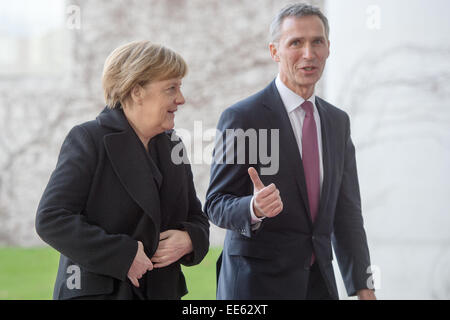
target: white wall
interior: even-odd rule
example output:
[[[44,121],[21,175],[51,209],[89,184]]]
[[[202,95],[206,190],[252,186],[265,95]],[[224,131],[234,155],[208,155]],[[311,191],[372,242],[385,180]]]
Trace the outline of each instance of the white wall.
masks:
[[[446,0],[392,0],[333,0],[326,3],[326,13],[330,22],[331,53],[326,69],[325,79],[326,100],[349,112],[352,122],[352,135],[356,148],[365,222],[371,252],[372,264],[377,265],[380,271],[379,279],[381,287],[376,293],[380,299],[450,299],[450,221],[448,200],[450,187],[450,91],[448,84],[450,79],[450,21],[448,17],[450,2]]]

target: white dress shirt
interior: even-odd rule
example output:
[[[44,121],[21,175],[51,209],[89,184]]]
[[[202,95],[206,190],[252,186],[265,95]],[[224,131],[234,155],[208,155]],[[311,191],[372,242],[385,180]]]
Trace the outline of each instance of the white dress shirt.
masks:
[[[290,120],[291,124],[297,143],[300,155],[302,156],[302,129],[303,123],[306,113],[301,106],[305,99],[300,96],[287,87],[281,80],[279,74],[275,80],[275,84]],[[306,100],[310,101],[313,105],[313,113],[316,125],[319,151],[320,173],[320,190],[322,190],[323,178],[323,167],[322,144],[322,140],[320,116],[315,103],[315,93],[311,97]],[[255,230],[259,227],[258,222],[262,221],[263,218],[256,217],[253,210],[253,203],[254,197],[253,197],[250,204],[251,220],[252,224],[257,224]]]

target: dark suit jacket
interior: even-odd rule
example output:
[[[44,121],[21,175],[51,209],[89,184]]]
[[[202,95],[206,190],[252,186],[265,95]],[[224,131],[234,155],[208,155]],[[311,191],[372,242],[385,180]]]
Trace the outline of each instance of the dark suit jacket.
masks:
[[[370,264],[369,254],[361,210],[354,146],[351,140],[349,119],[346,113],[317,97],[316,103],[321,119],[324,177],[318,215],[313,225],[310,215],[304,174],[301,157],[288,115],[273,81],[265,89],[225,110],[218,123],[218,129],[223,132],[227,129],[279,129],[279,172],[274,175],[259,175],[266,186],[273,182],[280,191],[284,209],[277,217],[264,219],[259,229],[252,232],[250,214],[250,202],[253,195],[253,185],[246,170],[253,165],[259,172],[262,166],[258,156],[258,164],[248,164],[248,144],[245,148],[247,162],[243,164],[221,164],[214,162],[211,168],[211,178],[204,210],[213,223],[227,230],[223,251],[218,263],[218,281],[217,298],[222,299],[305,299],[311,257],[313,250],[330,294],[334,298],[338,298],[332,263],[332,241],[348,293],[353,296],[358,289],[366,288],[367,268]]]
[[[119,298],[132,298],[132,284],[126,277],[137,251],[137,240],[142,241],[148,258],[152,257],[158,246],[160,232],[170,229],[182,229],[188,232],[193,244],[194,252],[177,262],[164,268],[152,270],[146,274],[147,298],[178,299],[187,292],[180,264],[195,265],[203,259],[209,248],[209,224],[201,209],[201,204],[196,196],[190,164],[174,165],[170,158],[171,149],[180,142],[172,142],[168,133],[163,133],[153,138],[159,151],[158,157],[164,168],[162,175],[126,119],[121,109],[105,109],[96,119],[73,128],[63,143],[56,168],[52,174],[38,207],[36,219],[36,231],[42,239],[61,253],[54,293],[55,300],[95,295],[114,295],[118,287],[129,286],[129,296],[122,294]],[[74,275],[72,265],[78,266],[81,272],[79,289],[67,284],[74,280],[69,278]]]

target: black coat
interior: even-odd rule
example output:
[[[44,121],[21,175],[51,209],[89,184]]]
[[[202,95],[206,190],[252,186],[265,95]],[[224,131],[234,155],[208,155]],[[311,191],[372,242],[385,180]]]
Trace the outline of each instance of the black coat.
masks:
[[[256,231],[252,230],[250,214],[250,202],[253,195],[253,185],[247,172],[249,166],[254,166],[259,172],[263,165],[260,158],[256,164],[249,164],[249,145],[245,146],[246,164],[213,163],[211,170],[211,180],[204,209],[211,221],[220,227],[228,229],[221,258],[218,262],[218,285],[217,298],[222,299],[305,299],[309,276],[311,255],[313,251],[331,297],[338,298],[338,294],[332,264],[332,241],[348,293],[353,296],[359,289],[367,288],[368,268],[370,264],[369,254],[362,216],[354,147],[350,135],[350,122],[346,113],[317,97],[316,102],[321,121],[324,176],[319,211],[314,224],[311,218],[302,161],[288,115],[274,82],[258,93],[228,108],[219,119],[218,130],[225,133],[227,129],[258,129],[279,130],[279,150],[268,148],[267,154],[279,153],[279,171],[273,175],[259,175],[264,185],[275,184],[279,190],[284,209],[277,217],[264,219]],[[235,154],[234,163],[239,163]]]
[[[196,195],[190,164],[175,165],[170,158],[171,150],[181,142],[171,141],[170,132],[162,133],[151,140],[157,151],[151,158],[126,119],[122,109],[105,109],[96,119],[75,127],[69,133],[62,146],[57,165],[44,192],[37,211],[36,222],[36,231],[43,240],[61,253],[59,267],[54,292],[54,299],[62,299],[103,295],[112,298],[130,299],[136,296],[159,299],[178,299],[187,292],[180,264],[193,265],[200,263],[209,249],[209,224],[201,209],[201,204]],[[137,240],[142,241],[147,255],[150,259],[157,249],[160,232],[171,229],[187,230],[193,244],[194,252],[167,267],[150,271],[140,280],[141,289],[135,289],[126,276],[137,252]],[[78,284],[74,279],[76,269],[80,271]]]

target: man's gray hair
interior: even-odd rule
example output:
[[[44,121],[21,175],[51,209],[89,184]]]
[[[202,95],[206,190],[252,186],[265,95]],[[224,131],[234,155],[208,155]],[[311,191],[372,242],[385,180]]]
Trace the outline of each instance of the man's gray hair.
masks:
[[[301,3],[291,4],[284,7],[279,12],[274,18],[270,26],[269,38],[269,42],[273,43],[277,43],[281,36],[281,27],[283,20],[287,17],[295,17],[299,18],[304,16],[308,16],[315,15],[319,17],[323,23],[325,28],[326,37],[329,38],[329,27],[328,20],[318,7],[312,5]]]

